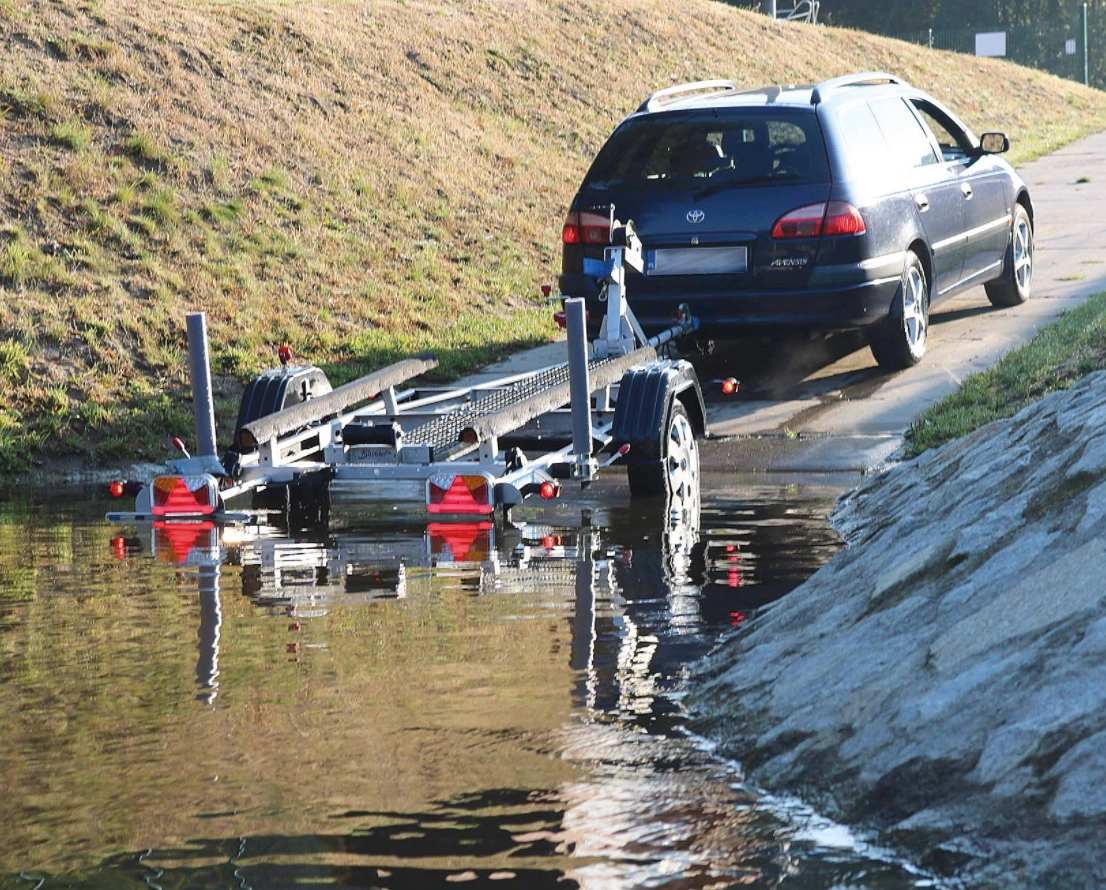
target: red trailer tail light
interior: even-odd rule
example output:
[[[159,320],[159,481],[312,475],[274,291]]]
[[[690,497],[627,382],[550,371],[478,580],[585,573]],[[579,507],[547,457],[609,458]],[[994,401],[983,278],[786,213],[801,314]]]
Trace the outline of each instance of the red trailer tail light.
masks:
[[[597,213],[585,211],[570,211],[567,215],[562,231],[562,243],[568,245],[594,245],[605,246],[611,244],[610,231],[611,224],[609,217]]]
[[[129,481],[115,480],[110,483],[109,488],[109,494],[115,498],[121,498],[125,496],[135,497],[142,488],[142,483],[135,481]]]
[[[491,481],[487,476],[475,474],[471,475],[438,474],[429,478],[427,482],[427,511],[433,514],[491,514],[494,509],[494,491]]]
[[[778,240],[827,236],[850,235],[863,234],[867,229],[859,211],[849,203],[841,201],[831,201],[827,203],[812,204],[803,206],[790,211],[779,218],[772,227],[771,238]]]
[[[216,478],[208,474],[158,477],[154,479],[151,488],[152,497],[151,512],[154,516],[200,516],[214,513],[218,504],[218,487]]]
[[[567,329],[567,315],[566,311],[562,309],[554,312],[554,320],[558,327],[563,330]],[[590,322],[590,312],[585,310],[585,322],[586,324]]]

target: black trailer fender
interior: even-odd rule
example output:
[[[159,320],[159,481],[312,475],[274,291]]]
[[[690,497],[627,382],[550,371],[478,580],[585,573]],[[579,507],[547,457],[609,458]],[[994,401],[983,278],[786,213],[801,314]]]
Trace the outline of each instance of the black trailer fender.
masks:
[[[288,407],[331,392],[332,388],[324,372],[315,366],[302,366],[266,370],[259,375],[246,386],[241,398],[232,446],[234,450],[244,453],[254,449],[253,443],[241,440],[241,430],[248,424],[281,411]]]
[[[612,428],[612,450],[628,444],[630,448],[625,461],[632,464],[657,461],[663,457],[660,452],[673,405],[678,401],[683,406],[697,438],[706,435],[706,411],[699,383],[693,366],[685,360],[658,360],[626,371],[621,378]]]

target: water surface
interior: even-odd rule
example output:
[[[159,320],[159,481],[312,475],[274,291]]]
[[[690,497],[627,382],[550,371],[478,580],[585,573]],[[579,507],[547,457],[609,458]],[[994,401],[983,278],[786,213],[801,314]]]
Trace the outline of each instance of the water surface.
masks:
[[[454,886],[632,888],[899,888],[933,886],[928,879],[797,805],[746,789],[737,765],[715,757],[685,730],[683,692],[690,669],[720,636],[796,586],[841,546],[824,519],[842,485],[815,479],[786,484],[732,476],[707,482],[699,529],[666,530],[655,505],[631,503],[619,481],[606,481],[560,506],[528,512],[520,528],[430,525],[410,503],[339,499],[328,530],[290,536],[275,529],[150,531],[104,523],[105,504],[88,492],[60,500],[0,502],[0,692],[5,842],[0,850],[0,887],[294,887],[318,885],[392,888]]]

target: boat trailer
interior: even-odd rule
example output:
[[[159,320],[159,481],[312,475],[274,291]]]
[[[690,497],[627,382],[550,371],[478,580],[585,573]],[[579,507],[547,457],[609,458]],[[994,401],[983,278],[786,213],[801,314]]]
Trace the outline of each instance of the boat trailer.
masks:
[[[230,449],[218,458],[205,319],[202,313],[189,313],[187,324],[198,455],[190,456],[178,439],[173,441],[184,456],[167,462],[166,471],[147,482],[115,482],[110,488],[115,497],[135,497],[134,511],[108,513],[109,521],[249,523],[261,512],[281,511],[290,525],[298,527],[328,522],[331,486],[370,492],[384,482],[417,482],[423,487],[426,511],[435,519],[509,518],[510,510],[532,496],[552,500],[569,480],[588,486],[603,468],[620,459],[626,466],[631,496],[661,496],[698,509],[699,464],[697,439],[706,434],[706,414],[701,386],[689,361],[659,357],[657,349],[696,330],[699,324],[684,305],[669,329],[647,339],[625,300],[626,266],[643,271],[642,245],[630,223],[617,223],[612,216],[611,241],[603,260],[587,260],[587,271],[602,282],[608,308],[598,337],[588,344],[584,300],[566,297],[558,319],[567,330],[567,362],[462,388],[401,387],[438,365],[433,355],[415,355],[334,389],[318,367],[292,365],[290,351],[281,346],[281,367],[261,373],[244,390]],[[250,495],[249,509],[230,509]],[[735,391],[735,381],[724,381],[723,391]]]

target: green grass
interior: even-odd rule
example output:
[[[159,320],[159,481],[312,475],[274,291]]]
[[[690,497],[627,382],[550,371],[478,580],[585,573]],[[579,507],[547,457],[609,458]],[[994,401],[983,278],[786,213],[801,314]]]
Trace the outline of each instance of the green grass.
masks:
[[[1099,293],[1075,309],[1065,313],[1056,321],[1036,334],[1030,342],[1006,355],[992,368],[968,377],[959,390],[934,405],[913,424],[908,434],[908,453],[913,456],[967,434],[993,421],[1012,416],[1025,407],[1056,391],[1068,389],[1088,374],[1106,367],[1106,293]]]
[[[10,382],[18,382],[25,377],[30,366],[30,359],[26,345],[15,339],[0,342],[0,379]]]
[[[492,6],[449,0],[428,4],[251,0],[247,3],[153,0],[125,7],[108,3],[0,0],[22,39],[0,42],[0,207],[0,344],[1,476],[30,461],[43,466],[76,447],[84,462],[164,456],[167,437],[190,429],[184,315],[200,308],[207,314],[213,370],[222,377],[216,420],[227,439],[244,382],[275,363],[275,348],[287,342],[302,362],[323,366],[336,384],[412,352],[434,351],[440,360],[436,381],[557,335],[538,287],[558,273],[560,225],[576,184],[612,127],[652,89],[700,77],[731,77],[745,85],[812,80],[863,68],[890,69],[953,103],[973,128],[1008,131],[1014,164],[1106,127],[1106,95],[996,61],[954,57],[856,32],[782,25],[725,4],[695,0],[673,6],[654,0],[627,0],[629,7],[582,0],[567,11],[536,0],[518,0],[506,19]],[[612,56],[608,34],[632,19],[634,40]]]
[[[92,138],[92,129],[78,120],[70,119],[53,126],[50,131],[52,139],[59,145],[74,151],[79,151],[87,146]]]

